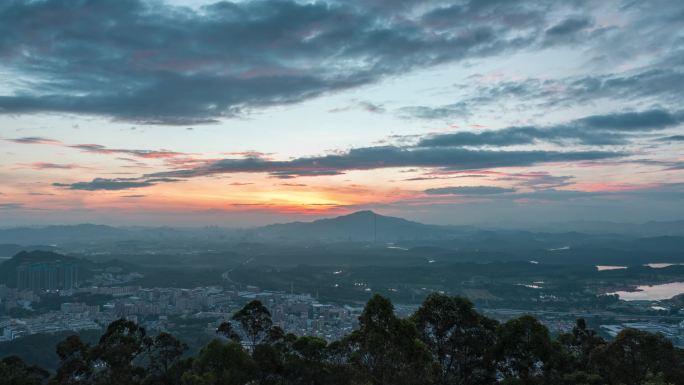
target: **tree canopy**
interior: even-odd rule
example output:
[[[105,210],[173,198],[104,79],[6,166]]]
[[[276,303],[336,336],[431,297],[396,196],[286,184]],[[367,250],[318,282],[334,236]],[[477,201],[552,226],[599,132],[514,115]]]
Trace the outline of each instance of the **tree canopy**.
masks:
[[[267,308],[258,301],[252,301],[234,315],[235,326],[227,320],[216,329],[217,336],[195,356],[186,354],[187,347],[170,333],[148,336],[144,328],[129,320],[122,319],[111,323],[96,344],[86,344],[75,334],[57,344],[56,352],[60,360],[60,367],[52,374],[38,367],[28,365],[15,355],[0,360],[0,384],[17,385],[120,385],[422,385],[470,384],[575,385],[684,385],[684,352],[676,348],[663,336],[631,329],[623,330],[612,342],[602,339],[580,319],[572,331],[553,338],[543,324],[531,316],[523,316],[500,323],[477,312],[468,299],[432,293],[411,317],[404,319],[396,316],[392,303],[380,295],[372,296],[359,318],[359,328],[343,339],[329,343],[321,338],[289,334],[273,324]]]

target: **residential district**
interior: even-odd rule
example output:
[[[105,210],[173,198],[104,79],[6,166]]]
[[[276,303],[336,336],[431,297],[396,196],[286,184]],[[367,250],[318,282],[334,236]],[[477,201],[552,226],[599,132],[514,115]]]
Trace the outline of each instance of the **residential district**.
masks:
[[[169,287],[148,288],[127,284],[143,276],[136,273],[120,274],[116,270],[104,271],[83,282],[78,281],[78,269],[68,264],[53,263],[24,265],[17,267],[17,288],[0,285],[0,342],[9,341],[35,334],[67,331],[104,330],[109,323],[120,318],[127,318],[140,324],[151,332],[172,331],[179,320],[189,320],[199,329],[208,334],[214,334],[219,324],[230,319],[234,313],[251,300],[260,300],[270,311],[274,324],[293,334],[316,336],[332,341],[348,334],[358,326],[358,317],[363,309],[363,303],[349,304],[327,303],[318,300],[315,295],[268,291],[252,286],[243,287],[228,282],[225,286],[207,286],[190,289]],[[665,323],[658,320],[628,319],[621,322],[600,325],[600,331],[609,336],[614,336],[621,330],[627,327],[660,333],[672,340],[675,345],[684,346],[684,321]],[[491,318],[505,320],[525,314],[534,314],[554,333],[569,331],[574,324],[574,319],[586,315],[579,314],[507,309],[480,309]],[[399,316],[410,316],[418,307],[414,304],[396,304],[395,308]],[[40,304],[49,296],[58,303],[49,310]],[[89,298],[80,302],[78,298]]]

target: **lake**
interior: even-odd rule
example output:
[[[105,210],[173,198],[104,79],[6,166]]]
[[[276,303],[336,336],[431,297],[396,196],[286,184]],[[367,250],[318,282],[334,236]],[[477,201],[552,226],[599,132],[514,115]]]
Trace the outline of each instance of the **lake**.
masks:
[[[683,265],[684,265],[684,263],[649,263],[644,266],[647,266],[653,268],[664,268],[672,266]]]
[[[617,294],[620,299],[628,301],[643,300],[658,300],[669,299],[679,294],[684,293],[684,282],[675,282],[671,283],[656,285],[643,285],[637,286],[637,291],[618,291],[608,294]]]
[[[627,267],[628,266],[623,266],[605,265],[598,265],[594,266],[599,270],[597,271],[605,271],[622,269],[626,269]]]

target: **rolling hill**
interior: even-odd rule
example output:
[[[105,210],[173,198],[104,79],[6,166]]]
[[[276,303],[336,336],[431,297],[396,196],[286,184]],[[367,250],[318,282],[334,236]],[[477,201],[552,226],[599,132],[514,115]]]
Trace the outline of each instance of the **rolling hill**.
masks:
[[[316,220],[311,222],[295,222],[265,226],[254,230],[255,234],[264,238],[297,241],[309,240],[344,241],[383,241],[441,239],[446,239],[456,231],[448,227],[424,224],[394,217],[380,215],[370,211],[359,211],[351,214],[333,218]]]

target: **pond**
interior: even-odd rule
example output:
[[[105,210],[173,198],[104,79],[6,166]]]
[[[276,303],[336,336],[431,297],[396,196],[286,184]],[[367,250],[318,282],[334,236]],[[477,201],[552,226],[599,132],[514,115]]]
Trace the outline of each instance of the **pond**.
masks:
[[[618,291],[608,294],[617,294],[620,299],[628,301],[641,300],[658,300],[669,299],[679,294],[684,293],[684,282],[675,282],[671,283],[654,285],[643,285],[637,286],[636,291]]]
[[[627,266],[606,265],[605,265],[596,265],[596,267],[598,270],[599,271],[605,271],[623,269],[627,269]]]

